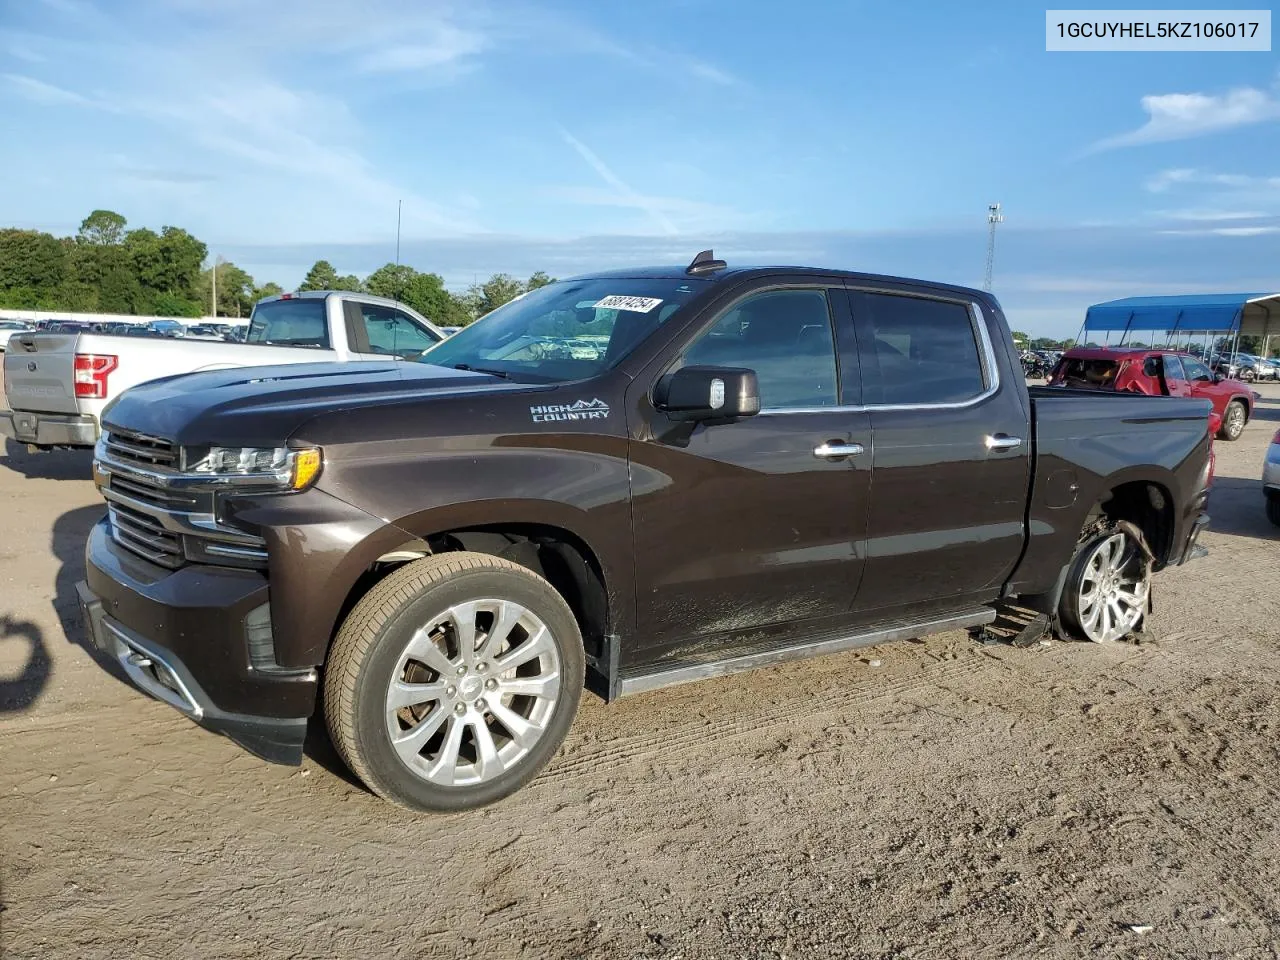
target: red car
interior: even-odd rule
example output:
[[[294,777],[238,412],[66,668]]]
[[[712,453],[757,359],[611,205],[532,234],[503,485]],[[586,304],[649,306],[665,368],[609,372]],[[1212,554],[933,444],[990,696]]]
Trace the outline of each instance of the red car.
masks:
[[[1252,414],[1257,394],[1246,384],[1236,380],[1217,377],[1201,359],[1186,353],[1145,349],[1095,348],[1074,348],[1065,352],[1050,374],[1047,385],[1092,389],[1107,389],[1157,395],[1203,398],[1212,401],[1214,413],[1220,418],[1219,438],[1232,441],[1239,437]]]

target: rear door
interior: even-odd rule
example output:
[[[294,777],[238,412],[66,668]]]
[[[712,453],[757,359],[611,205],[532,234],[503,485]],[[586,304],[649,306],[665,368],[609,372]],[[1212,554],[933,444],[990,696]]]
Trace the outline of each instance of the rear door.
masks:
[[[862,571],[872,444],[867,415],[857,407],[859,382],[852,343],[838,371],[836,322],[847,332],[847,303],[841,283],[808,278],[795,285],[766,281],[710,313],[676,359],[644,373],[631,387],[633,518],[639,660],[652,659],[676,644],[712,650],[736,645],[744,633],[764,627],[832,620],[845,624]],[[661,375],[691,364],[750,368],[758,375],[762,409],[758,415],[733,422],[702,424],[685,433],[652,409],[647,397]]]
[[[850,293],[863,379],[863,401],[869,414],[874,443],[865,571],[854,608],[866,623],[945,612],[994,599],[1022,552],[1032,444],[1024,391],[1013,378],[1022,374],[1002,364],[979,304],[912,289],[851,289]]]
[[[74,392],[74,364],[79,334],[23,332],[11,336],[4,355],[4,381],[6,398],[10,409],[15,410],[75,415],[79,412]]]
[[[1192,393],[1184,367],[1183,359],[1175,354],[1164,354],[1162,359],[1164,380],[1169,395],[1179,397],[1191,397]]]

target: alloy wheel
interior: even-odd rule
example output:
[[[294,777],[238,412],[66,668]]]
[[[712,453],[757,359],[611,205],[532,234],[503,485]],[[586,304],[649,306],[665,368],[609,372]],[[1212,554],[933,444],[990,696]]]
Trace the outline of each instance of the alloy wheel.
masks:
[[[1077,604],[1078,618],[1086,636],[1093,642],[1106,643],[1118,641],[1134,630],[1145,612],[1148,600],[1150,572],[1146,561],[1130,538],[1122,531],[1098,541],[1086,559],[1078,588]]]
[[[561,665],[557,646],[546,624],[526,607],[508,600],[482,599],[454,605],[416,631],[398,659],[387,688],[385,703],[386,732],[399,759],[417,776],[439,786],[470,786],[490,782],[520,763],[538,743],[553,716],[560,693]]]

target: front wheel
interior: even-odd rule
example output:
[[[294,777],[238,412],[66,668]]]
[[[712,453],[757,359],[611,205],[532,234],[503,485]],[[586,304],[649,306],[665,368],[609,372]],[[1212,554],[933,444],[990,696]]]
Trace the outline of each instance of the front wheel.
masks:
[[[1247,419],[1247,411],[1244,403],[1238,399],[1229,403],[1224,416],[1222,426],[1219,432],[1219,438],[1229,441],[1236,441],[1243,432]]]
[[[351,612],[337,634],[325,670],[324,697],[326,721],[336,749],[353,772],[375,793],[411,809],[452,812],[488,804],[507,796],[532,779],[553,756],[573,722],[584,681],[584,653],[579,629],[570,608],[551,584],[528,569],[490,555],[456,552],[426,558],[403,566],[375,585]]]
[[[1060,603],[1060,620],[1066,632],[1075,639],[1101,643],[1117,642],[1138,629],[1147,610],[1150,593],[1150,565],[1139,543],[1125,529],[1109,528],[1086,539],[1077,549]]]
[[[1268,496],[1266,499],[1266,513],[1268,518],[1273,525],[1280,527],[1280,496]]]

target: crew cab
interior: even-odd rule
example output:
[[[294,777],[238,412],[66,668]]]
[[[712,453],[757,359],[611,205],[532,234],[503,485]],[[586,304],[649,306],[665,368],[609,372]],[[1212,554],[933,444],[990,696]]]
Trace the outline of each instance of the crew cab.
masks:
[[[205,338],[178,336],[181,324],[161,321],[115,335],[88,331],[67,333],[18,332],[11,337],[4,361],[4,382],[8,411],[0,411],[0,435],[28,444],[31,448],[92,447],[98,438],[101,412],[124,391],[143,382],[196,371],[324,361],[385,360],[388,356],[415,357],[445,336],[420,314],[392,300],[349,292],[310,291],[267,298],[254,305],[245,342],[218,342]]]
[[[1209,400],[1222,422],[1216,434],[1224,440],[1233,441],[1239,438],[1252,415],[1258,395],[1245,383],[1213,373],[1203,361],[1189,353],[1133,348],[1075,348],[1065,352],[1049,376],[1048,386],[1138,393],[1153,396],[1195,397]]]
[[[78,587],[89,637],[143,690],[274,762],[299,763],[307,721],[319,703],[341,757],[372,791],[416,810],[457,810],[491,802],[516,790],[551,760],[572,722],[584,687],[607,700],[783,661],[991,623],[1007,599],[1041,612],[1039,624],[1075,640],[1114,643],[1144,628],[1153,572],[1186,561],[1207,519],[1210,402],[1027,386],[1004,314],[988,292],[821,268],[732,268],[705,250],[688,266],[607,272],[551,283],[502,307],[408,363],[319,364],[199,373],[136,386],[105,411],[93,472],[109,510],[87,541],[87,580]]]

